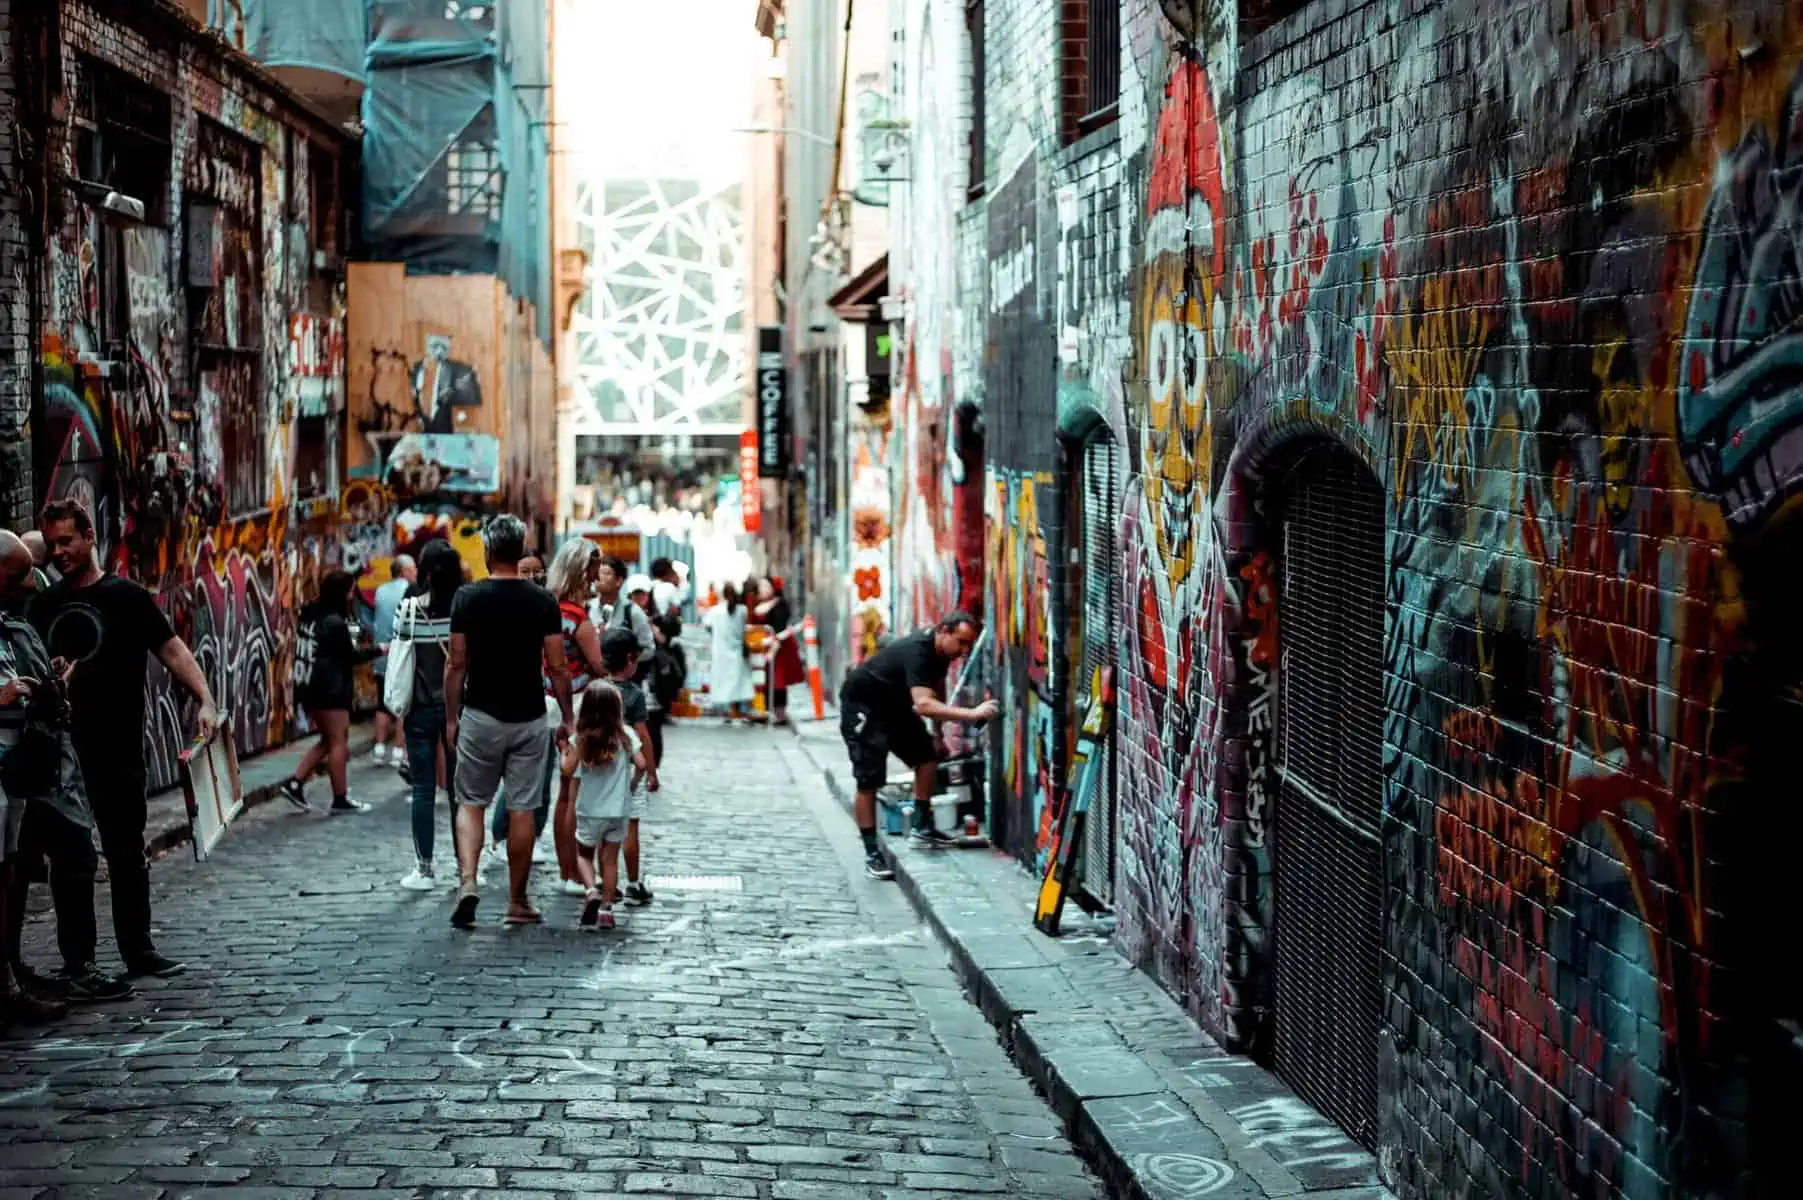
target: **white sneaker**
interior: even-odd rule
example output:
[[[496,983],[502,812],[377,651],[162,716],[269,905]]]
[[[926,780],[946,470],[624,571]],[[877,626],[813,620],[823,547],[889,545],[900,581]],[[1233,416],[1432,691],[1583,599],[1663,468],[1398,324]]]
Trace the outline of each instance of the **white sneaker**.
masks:
[[[587,889],[578,881],[565,879],[559,881],[558,889],[565,895],[582,896],[587,895]]]
[[[386,744],[376,744],[373,748],[371,752],[372,761],[378,764],[387,764],[390,750]]]
[[[402,889],[412,891],[423,891],[432,890],[437,887],[437,881],[430,868],[423,868],[417,867],[401,880],[399,885]]]

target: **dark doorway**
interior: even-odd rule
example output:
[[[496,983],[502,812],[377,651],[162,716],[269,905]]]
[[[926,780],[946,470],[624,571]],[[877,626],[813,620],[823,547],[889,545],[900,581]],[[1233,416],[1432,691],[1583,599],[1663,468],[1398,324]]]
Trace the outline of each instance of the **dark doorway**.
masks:
[[[1383,930],[1381,823],[1385,593],[1385,512],[1383,491],[1365,466],[1340,448],[1323,443],[1304,450],[1277,479],[1275,512],[1280,531],[1278,780],[1274,827],[1273,1032],[1270,1066],[1304,1098],[1368,1147],[1375,1142],[1378,1045],[1381,1022],[1380,950]]]

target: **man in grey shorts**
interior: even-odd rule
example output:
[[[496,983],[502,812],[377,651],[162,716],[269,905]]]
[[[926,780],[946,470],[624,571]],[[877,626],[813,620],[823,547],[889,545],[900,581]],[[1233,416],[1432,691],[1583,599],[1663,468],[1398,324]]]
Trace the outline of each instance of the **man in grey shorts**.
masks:
[[[520,563],[527,556],[525,524],[516,516],[503,515],[491,520],[482,532],[489,578],[460,588],[453,603],[444,683],[447,737],[455,747],[456,842],[462,890],[451,920],[459,928],[473,927],[478,901],[478,866],[483,845],[485,812],[505,781],[510,894],[506,924],[530,924],[542,920],[528,899],[527,888],[544,767],[553,739],[546,725],[541,658],[561,710],[562,724],[555,736],[560,747],[574,726],[570,681],[562,643],[561,615],[557,601],[545,588],[521,576]]]

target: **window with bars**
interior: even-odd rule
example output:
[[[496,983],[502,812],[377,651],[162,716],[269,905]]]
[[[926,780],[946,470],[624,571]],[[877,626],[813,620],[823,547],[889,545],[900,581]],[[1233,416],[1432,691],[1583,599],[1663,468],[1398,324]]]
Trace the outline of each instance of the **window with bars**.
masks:
[[[501,167],[498,147],[488,140],[472,138],[457,142],[446,153],[446,199],[448,212],[499,220],[501,211]]]
[[[1067,144],[1114,121],[1118,113],[1120,56],[1120,8],[1118,0],[1062,0],[1061,122],[1063,139]]]
[[[967,190],[969,198],[974,199],[983,194],[986,178],[986,164],[985,9],[984,0],[966,0],[966,21],[970,51],[971,124],[968,140]]]

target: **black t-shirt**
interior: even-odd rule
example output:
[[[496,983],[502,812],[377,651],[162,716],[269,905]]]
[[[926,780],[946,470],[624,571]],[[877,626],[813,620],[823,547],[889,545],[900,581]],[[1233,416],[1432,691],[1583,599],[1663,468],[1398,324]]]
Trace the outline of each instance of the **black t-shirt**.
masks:
[[[546,588],[519,578],[492,578],[460,587],[453,602],[450,621],[451,634],[465,634],[467,652],[463,704],[504,722],[515,723],[545,718],[545,693],[541,669],[545,638],[562,635],[559,604]]]
[[[98,736],[115,737],[122,730],[144,730],[146,718],[146,685],[149,655],[159,652],[176,634],[149,591],[130,580],[107,574],[88,587],[76,587],[64,579],[33,599],[28,612],[51,654],[76,664],[70,683],[73,735],[82,742]],[[140,741],[127,737],[117,745],[138,748]]]
[[[880,714],[899,714],[912,712],[912,688],[925,687],[939,693],[949,672],[951,660],[938,653],[934,645],[935,630],[929,629],[895,639],[848,675],[841,693],[842,702],[856,704]]]

